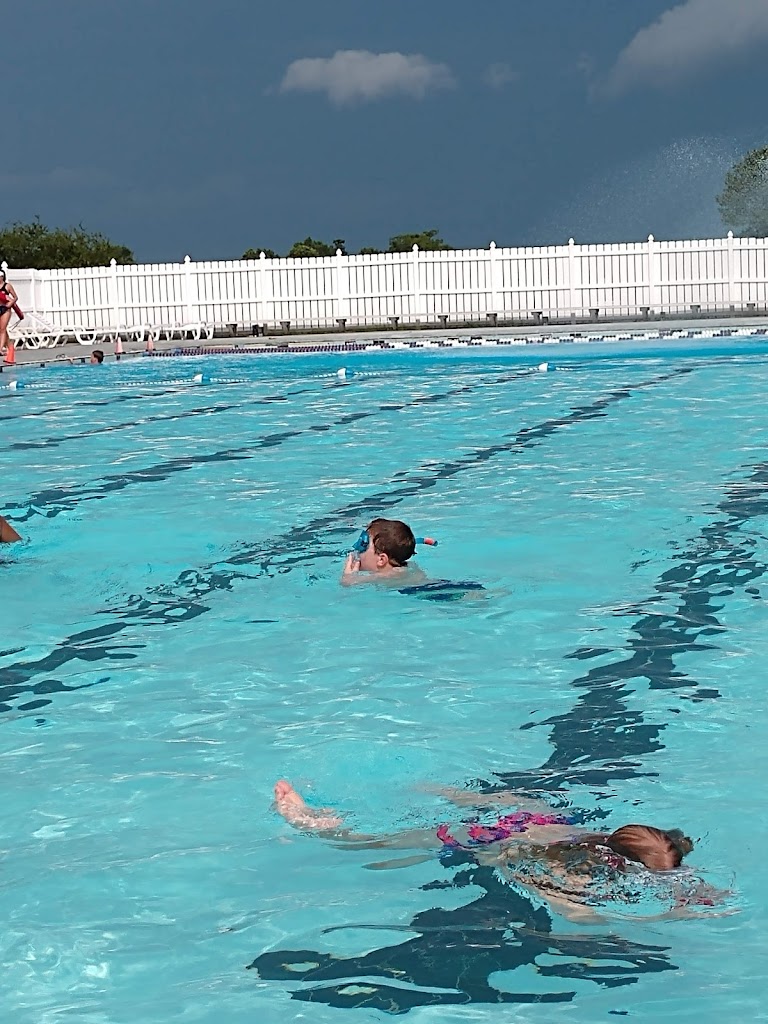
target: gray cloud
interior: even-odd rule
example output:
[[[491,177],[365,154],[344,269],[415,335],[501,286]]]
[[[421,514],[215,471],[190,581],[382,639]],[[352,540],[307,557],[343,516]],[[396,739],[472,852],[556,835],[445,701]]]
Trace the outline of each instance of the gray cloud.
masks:
[[[367,102],[398,95],[421,99],[429,92],[454,86],[453,76],[447,65],[433,62],[422,55],[394,52],[378,54],[363,50],[337,51],[331,58],[305,58],[294,61],[288,66],[280,86],[280,92],[300,91],[325,93],[331,102],[337,105]]]
[[[655,22],[639,31],[619,55],[600,92],[616,95],[638,85],[664,86],[674,81],[716,67],[720,70],[724,59],[728,60],[768,42],[768,0],[687,0],[668,10]]]
[[[490,65],[486,70],[483,77],[486,84],[493,89],[501,89],[519,78],[519,72],[515,71],[508,63],[499,62]]]

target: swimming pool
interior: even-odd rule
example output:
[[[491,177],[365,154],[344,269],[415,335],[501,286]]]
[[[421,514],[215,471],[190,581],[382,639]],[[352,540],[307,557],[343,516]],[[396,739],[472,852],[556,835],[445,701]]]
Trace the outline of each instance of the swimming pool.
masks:
[[[164,360],[24,371],[22,391],[0,390],[5,512],[29,542],[3,549],[0,756],[6,780],[2,872],[6,926],[1,941],[6,1019],[36,1024],[66,1018],[98,1022],[369,1020],[406,1012],[413,1021],[592,1021],[625,1014],[637,1020],[759,1019],[766,910],[757,860],[766,839],[762,786],[768,762],[762,665],[768,652],[763,592],[768,550],[768,420],[763,399],[768,347],[752,342],[720,347],[557,349],[554,372],[537,373],[529,353],[495,351]],[[738,915],[669,922],[618,919],[601,928],[572,925],[502,884],[489,869],[432,860],[393,871],[370,871],[371,852],[342,850],[291,830],[270,808],[272,784],[289,777],[315,803],[335,805],[361,830],[431,825],[451,816],[424,784],[506,784],[553,791],[606,827],[637,819],[681,827],[699,840],[689,860],[710,882],[735,889]],[[483,582],[481,599],[442,603],[337,583],[344,554],[362,525],[377,514],[399,517],[440,542],[418,558],[431,577]],[[341,385],[334,374],[342,364],[354,373]]]

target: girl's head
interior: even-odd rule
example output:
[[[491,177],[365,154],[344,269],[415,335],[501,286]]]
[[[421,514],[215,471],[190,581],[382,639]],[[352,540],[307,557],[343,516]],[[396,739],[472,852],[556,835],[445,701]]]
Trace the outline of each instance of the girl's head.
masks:
[[[666,871],[679,867],[684,856],[693,849],[693,841],[679,830],[664,830],[645,825],[631,824],[618,829],[603,840],[603,845],[625,859],[638,862],[653,871]]]

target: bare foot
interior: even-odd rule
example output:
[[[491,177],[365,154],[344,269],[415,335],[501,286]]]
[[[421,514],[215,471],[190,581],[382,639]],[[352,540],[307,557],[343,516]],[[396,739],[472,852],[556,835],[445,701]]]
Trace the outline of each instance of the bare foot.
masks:
[[[338,828],[343,823],[343,819],[328,813],[328,809],[314,809],[308,806],[298,792],[286,780],[279,780],[275,786],[274,792],[276,809],[287,822],[299,828],[321,831]]]

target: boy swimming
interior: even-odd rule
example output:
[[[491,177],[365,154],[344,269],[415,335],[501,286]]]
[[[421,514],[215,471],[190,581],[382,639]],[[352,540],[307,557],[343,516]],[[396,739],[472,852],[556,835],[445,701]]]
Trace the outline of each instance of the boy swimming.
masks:
[[[346,586],[369,582],[400,586],[417,584],[427,578],[421,569],[407,563],[415,555],[416,540],[410,527],[402,521],[378,518],[371,521],[361,533],[346,559],[340,583]]]

